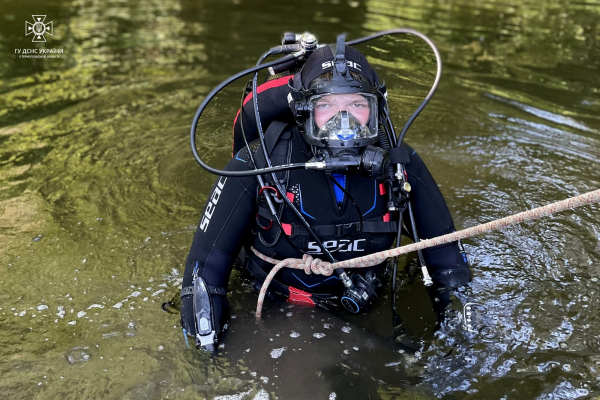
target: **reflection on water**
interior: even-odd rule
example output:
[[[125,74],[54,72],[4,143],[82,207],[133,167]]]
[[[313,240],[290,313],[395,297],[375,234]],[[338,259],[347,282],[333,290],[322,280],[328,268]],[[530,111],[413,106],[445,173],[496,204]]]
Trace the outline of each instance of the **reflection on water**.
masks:
[[[424,340],[422,352],[410,356],[392,347],[387,296],[370,315],[354,318],[279,304],[267,304],[263,323],[255,324],[251,315],[256,297],[237,273],[232,279],[232,329],[220,356],[213,358],[187,349],[176,316],[160,312],[159,304],[177,294],[184,260],[212,178],[195,165],[188,147],[188,129],[195,109],[209,90],[231,74],[249,66],[287,30],[312,31],[325,43],[344,30],[352,38],[374,31],[400,26],[415,28],[431,36],[441,50],[446,65],[440,90],[408,134],[408,142],[420,151],[445,194],[458,227],[468,227],[600,187],[600,2],[538,1],[325,1],[267,4],[257,1],[78,1],[37,4],[4,3],[0,28],[0,273],[0,374],[0,389],[7,398],[216,398],[220,399],[327,398],[570,398],[596,396],[600,387],[600,349],[597,293],[600,289],[600,233],[598,204],[467,241],[467,249],[475,272],[471,288],[457,296],[449,323],[432,337],[431,315],[421,283],[408,279],[398,295],[408,330]],[[390,88],[393,116],[399,126],[420,102],[434,76],[433,59],[426,46],[410,38],[387,38],[361,46]],[[239,99],[240,84],[220,94],[201,122],[199,141],[211,165],[224,165],[230,151],[231,124]],[[32,44],[21,29],[32,14],[45,14],[55,27],[47,43]],[[483,335],[461,329],[462,302],[473,298],[485,306]],[[63,48],[62,59],[16,58],[15,48]]]

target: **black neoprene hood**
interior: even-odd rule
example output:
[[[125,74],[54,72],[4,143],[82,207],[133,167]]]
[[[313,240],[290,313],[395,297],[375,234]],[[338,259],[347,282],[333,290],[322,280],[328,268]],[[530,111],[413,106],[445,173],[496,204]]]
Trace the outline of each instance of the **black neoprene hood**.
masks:
[[[330,46],[325,46],[318,49],[311,54],[303,67],[300,75],[302,87],[306,89],[314,79],[325,73],[333,70],[335,57]],[[370,86],[375,86],[377,81],[376,74],[363,54],[352,47],[345,45],[345,57],[347,62],[348,70],[359,74],[366,78]]]

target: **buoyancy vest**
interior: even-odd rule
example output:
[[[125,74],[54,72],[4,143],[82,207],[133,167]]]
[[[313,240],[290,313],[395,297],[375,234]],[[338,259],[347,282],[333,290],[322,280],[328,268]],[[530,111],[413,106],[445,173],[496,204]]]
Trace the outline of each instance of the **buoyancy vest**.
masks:
[[[283,172],[276,175],[286,189],[285,195],[289,198],[335,258],[339,261],[370,254],[390,248],[396,236],[397,222],[390,219],[386,204],[387,198],[382,181],[373,180],[357,174],[346,175],[345,188],[356,204],[347,196],[338,202],[331,177],[322,172],[302,169]],[[285,206],[280,214],[283,230],[275,223],[264,201],[257,194],[258,208],[256,235],[252,244],[258,251],[275,258],[302,257],[295,247],[316,257],[323,257],[319,247],[292,211]],[[312,156],[310,148],[295,126],[276,121],[271,123],[265,133],[265,143],[272,165],[305,162]],[[343,291],[343,286],[337,276],[306,275],[302,270],[282,269],[275,278],[282,283],[313,293],[333,293]],[[251,147],[258,169],[266,165],[262,150],[255,141]],[[273,267],[254,256],[250,261],[267,271]],[[249,159],[247,152],[244,148],[236,155],[241,161]],[[264,175],[265,183],[273,180],[271,175]],[[371,267],[377,273],[383,266]],[[363,221],[360,227],[359,210]]]

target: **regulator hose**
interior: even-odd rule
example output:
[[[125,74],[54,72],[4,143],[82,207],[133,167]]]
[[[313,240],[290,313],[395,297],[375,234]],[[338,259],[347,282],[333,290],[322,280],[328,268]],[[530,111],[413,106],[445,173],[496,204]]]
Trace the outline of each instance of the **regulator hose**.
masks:
[[[287,196],[284,188],[274,172],[271,175],[274,183],[284,202],[288,207],[296,216],[304,227],[306,228],[309,234],[317,244],[326,257],[332,262],[336,261],[331,252],[327,249],[306,220]],[[252,90],[254,101],[254,109],[258,136],[265,159],[269,168],[273,167],[267,150],[260,115],[258,101],[257,85],[258,71],[255,71],[252,81]],[[342,268],[337,268],[336,271],[346,286],[348,286],[351,282]],[[272,53],[269,51],[260,57],[257,66],[262,64],[262,62]],[[362,225],[362,218],[361,220],[361,227]]]
[[[243,76],[271,67],[285,63],[303,56],[305,52],[302,51],[287,55],[277,60],[267,63],[258,65],[254,67],[240,72],[234,75],[222,82],[210,92],[200,105],[193,120],[190,133],[190,142],[193,155],[196,160],[204,169],[213,174],[217,175],[230,177],[243,176],[252,176],[273,173],[281,171],[296,169],[301,169],[306,167],[304,163],[299,163],[265,168],[246,171],[227,171],[214,168],[202,161],[197,151],[195,134],[200,117],[210,101],[225,87]],[[428,103],[437,89],[441,78],[442,66],[440,53],[431,40],[423,34],[415,30],[406,28],[397,28],[380,32],[347,42],[347,45],[353,46],[367,41],[387,35],[400,34],[411,34],[417,36],[426,42],[432,49],[436,57],[437,70],[435,79],[431,89],[424,100],[421,104],[405,124],[400,134],[396,139],[395,146],[400,146],[407,131],[413,122]],[[392,125],[388,114],[388,123],[391,127]]]
[[[404,126],[397,140],[396,146],[400,146],[409,127],[428,103],[437,89],[441,78],[442,68],[441,56],[436,46],[427,36],[420,32],[409,28],[397,28],[388,30],[381,31],[371,35],[347,42],[347,44],[352,46],[358,44],[377,38],[387,35],[398,34],[411,34],[419,37],[427,43],[435,54],[437,67],[435,80],[429,92],[423,101]]]
[[[207,171],[215,175],[231,177],[248,176],[252,176],[265,174],[294,169],[300,169],[305,168],[305,163],[292,164],[266,168],[257,169],[250,171],[227,171],[214,168],[203,162],[198,153],[196,145],[196,139],[195,135],[198,123],[201,116],[208,104],[222,89],[238,79],[248,74],[253,73],[266,68],[286,62],[297,57],[291,54],[271,62],[245,70],[234,75],[222,82],[210,92],[200,105],[193,120],[190,133],[190,142],[193,155],[197,162]]]

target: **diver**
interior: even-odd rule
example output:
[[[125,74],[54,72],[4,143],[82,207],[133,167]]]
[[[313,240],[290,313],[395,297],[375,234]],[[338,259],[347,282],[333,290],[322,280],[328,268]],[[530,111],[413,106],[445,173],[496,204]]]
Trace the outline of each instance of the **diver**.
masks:
[[[197,339],[197,346],[209,351],[221,341],[229,323],[228,282],[235,260],[241,250],[246,249],[243,264],[258,282],[262,282],[273,265],[264,262],[248,249],[252,246],[263,254],[277,259],[300,258],[305,254],[328,261],[327,256],[341,261],[389,249],[400,236],[400,228],[410,237],[431,238],[455,231],[453,220],[445,201],[433,177],[416,151],[404,143],[390,165],[380,126],[386,92],[364,55],[339,38],[336,45],[319,47],[310,54],[299,71],[269,80],[247,95],[235,119],[233,155],[223,171],[249,171],[270,166],[306,163],[334,165],[323,170],[303,169],[283,170],[272,174],[218,177],[208,197],[186,261],[181,293],[181,323],[185,334]],[[271,284],[270,291],[293,302],[333,309],[343,308],[353,313],[366,312],[382,287],[387,268],[386,261],[380,265],[327,276],[307,273],[296,269],[282,269]],[[456,242],[423,250],[422,257],[430,272],[434,284],[427,288],[440,323],[453,290],[469,282],[471,274],[467,258],[461,243]],[[403,158],[405,187],[410,193],[412,218],[398,221],[400,213],[391,213],[391,176],[399,157]],[[256,114],[265,128],[263,145],[257,138]],[[397,207],[406,210],[406,203],[397,200]],[[396,189],[396,197],[402,200],[402,193]]]

